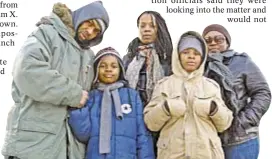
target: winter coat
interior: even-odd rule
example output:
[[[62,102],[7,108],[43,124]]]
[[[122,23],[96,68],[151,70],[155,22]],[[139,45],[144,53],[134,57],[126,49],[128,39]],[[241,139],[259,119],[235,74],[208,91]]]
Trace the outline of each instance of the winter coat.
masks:
[[[75,140],[68,125],[67,117],[68,117],[67,106],[76,107],[80,102],[83,89],[89,90],[93,79],[93,59],[94,53],[90,50],[85,50],[80,47],[68,30],[72,20],[70,10],[62,8],[57,9],[57,4],[54,9],[59,10],[58,15],[54,12],[45,20],[46,24],[41,24],[27,39],[24,45],[21,49],[14,63],[12,89],[12,97],[15,104],[8,118],[7,133],[2,151],[2,154],[6,156],[15,156],[21,159],[66,159],[67,155],[71,159],[82,159],[85,155],[84,145]],[[93,7],[97,10],[100,5],[100,11],[104,9],[101,4],[93,3]],[[74,12],[82,10],[84,7]],[[109,20],[103,19],[107,23]]]
[[[220,88],[216,82],[203,76],[205,62],[207,55],[207,46],[206,46],[203,38],[195,32],[188,32],[183,34],[180,39],[185,36],[190,35],[196,36],[202,42],[204,53],[203,62],[199,68],[190,74],[183,69],[180,63],[178,52],[176,50],[172,56],[172,63],[173,75],[165,78],[158,82],[151,100],[144,110],[144,120],[150,130],[155,131],[161,131],[157,145],[158,149],[158,159],[224,159],[224,154],[221,146],[221,142],[218,133],[224,131],[230,126],[232,119],[232,113],[225,105],[221,97]],[[216,104],[218,109],[215,114],[211,115],[210,113],[210,109],[212,101]],[[169,110],[169,112],[166,106],[167,103]]]
[[[221,139],[224,146],[231,145],[236,145],[258,137],[259,132],[258,128],[261,119],[268,109],[271,102],[271,93],[267,81],[258,67],[251,59],[246,53],[238,53],[232,50],[228,50],[222,53],[223,55],[223,62],[229,69],[233,76],[233,89],[237,99],[237,113],[234,114],[234,119],[232,124],[230,128],[226,131],[220,134]],[[230,105],[226,105],[232,109],[233,109]],[[224,91],[224,88],[221,84],[221,86]]]
[[[118,89],[119,93],[121,102],[121,106],[123,114],[123,119],[117,119],[115,113],[115,107],[112,102],[112,119],[111,146],[111,150],[109,154],[99,154],[99,140],[100,120],[104,120],[100,118],[101,110],[101,104],[103,95],[103,91],[95,89],[89,93],[89,99],[85,107],[83,108],[70,111],[70,117],[69,122],[73,132],[76,137],[82,142],[87,143],[87,151],[86,158],[89,159],[154,159],[153,145],[152,140],[151,134],[147,130],[143,118],[143,106],[140,98],[138,94],[135,90],[128,88],[123,87]],[[124,107],[129,106],[126,108]]]

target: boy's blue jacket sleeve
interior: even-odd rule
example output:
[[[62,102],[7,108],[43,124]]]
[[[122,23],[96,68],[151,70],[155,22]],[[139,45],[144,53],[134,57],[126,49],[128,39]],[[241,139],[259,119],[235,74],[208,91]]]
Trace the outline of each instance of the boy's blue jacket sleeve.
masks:
[[[80,141],[84,143],[87,143],[89,139],[91,131],[91,124],[90,115],[90,111],[89,111],[93,103],[90,92],[89,94],[89,100],[88,100],[83,108],[71,110],[69,112],[69,124],[76,138]]]
[[[138,126],[137,133],[137,153],[138,159],[155,159],[155,157],[153,145],[153,140],[150,132],[148,131],[144,122],[143,115],[143,107],[142,102],[138,93],[137,92],[136,99],[137,119],[137,128]]]

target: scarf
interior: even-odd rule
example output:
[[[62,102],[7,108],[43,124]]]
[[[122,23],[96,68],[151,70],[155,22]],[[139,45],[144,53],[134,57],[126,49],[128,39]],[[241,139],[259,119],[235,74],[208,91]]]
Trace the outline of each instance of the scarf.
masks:
[[[128,81],[131,88],[136,89],[139,78],[140,72],[145,63],[146,65],[146,80],[146,87],[147,101],[151,100],[152,93],[156,83],[158,81],[164,77],[164,72],[159,60],[159,56],[158,56],[154,47],[154,44],[148,44],[150,45],[139,46],[137,51],[138,55],[134,57],[132,61],[129,65],[126,72],[126,78]]]
[[[110,148],[111,146],[110,141],[112,129],[112,120],[111,122],[112,116],[112,98],[110,97],[113,97],[113,103],[115,107],[115,110],[117,119],[122,120],[123,116],[121,109],[121,103],[119,94],[118,89],[124,86],[124,83],[120,82],[119,82],[114,83],[109,85],[107,85],[100,83],[99,82],[97,89],[103,91],[103,95],[101,109],[100,125],[99,144],[99,153],[102,154],[106,153],[110,153]]]
[[[231,71],[229,69],[223,62],[224,58],[229,57],[229,56],[227,53],[226,56],[222,53],[212,53],[208,55],[207,63],[207,67],[204,75],[209,78],[213,79],[214,80],[220,85],[222,94],[222,97],[228,107],[232,110],[235,115],[238,113],[238,100],[234,91],[233,84],[234,86],[234,78]]]

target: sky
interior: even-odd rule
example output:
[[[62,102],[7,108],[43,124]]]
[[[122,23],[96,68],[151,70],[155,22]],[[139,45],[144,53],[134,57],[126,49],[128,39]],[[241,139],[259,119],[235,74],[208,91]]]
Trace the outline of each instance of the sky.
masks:
[[[246,52],[260,68],[271,87],[272,83],[271,62],[271,40],[269,40],[271,35],[271,24],[269,14],[269,1],[264,4],[249,4],[247,0],[236,1],[244,4],[234,3],[226,4],[226,0],[223,0],[224,3],[209,3],[205,0],[201,0],[203,4],[175,3],[171,3],[179,0],[153,0],[153,2],[168,2],[166,3],[152,3],[152,0],[102,0],[105,7],[109,13],[110,23],[108,30],[104,33],[104,38],[101,44],[92,48],[95,53],[99,50],[109,46],[114,47],[123,57],[126,53],[126,50],[129,43],[132,39],[138,36],[138,32],[136,20],[143,11],[152,10],[159,12],[165,19],[175,47],[180,35],[185,32],[191,30],[201,33],[207,25],[216,23],[225,26],[228,30],[232,39],[231,48],[239,52]],[[18,8],[14,9],[0,8],[0,13],[14,11],[18,18],[1,17],[0,22],[7,21],[15,21],[18,27],[14,28],[7,28],[1,27],[0,32],[15,32],[19,34],[12,36],[0,38],[6,40],[13,38],[15,42],[15,47],[0,47],[0,60],[7,60],[7,66],[0,65],[0,70],[5,66],[5,75],[0,75],[0,100],[2,112],[0,110],[0,148],[2,147],[5,134],[6,119],[8,112],[13,104],[11,96],[12,68],[14,59],[29,34],[36,29],[35,24],[39,21],[41,17],[49,15],[52,9],[53,4],[57,2],[65,3],[68,7],[74,10],[94,0],[81,0],[77,1],[71,0],[16,0],[5,0],[4,2],[14,2],[18,3]],[[272,137],[270,134],[272,134],[272,107],[264,116],[261,121],[260,128],[260,152],[259,159],[269,159],[271,149]],[[221,10],[227,10],[227,8],[235,8],[239,13],[213,13],[213,6]],[[252,7],[259,7],[266,13],[240,13],[243,8],[250,8],[249,10],[253,11]],[[231,23],[226,19],[232,17],[241,18],[240,20],[251,18],[251,22]],[[202,8],[202,13],[190,13],[188,8],[196,8],[194,7]],[[262,18],[259,20],[266,20],[266,22],[258,23],[253,22],[254,18]],[[166,13],[171,11],[169,10],[182,12],[184,13]],[[212,0],[219,2],[221,0]],[[0,155],[0,159],[4,158]]]

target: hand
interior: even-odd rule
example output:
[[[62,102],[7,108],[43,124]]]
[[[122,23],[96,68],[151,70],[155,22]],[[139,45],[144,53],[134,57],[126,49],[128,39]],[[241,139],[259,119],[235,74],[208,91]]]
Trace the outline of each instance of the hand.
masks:
[[[167,112],[168,115],[170,115],[170,110],[167,100],[165,100],[164,103],[164,107]]]
[[[85,104],[88,99],[88,92],[84,90],[82,91],[82,95],[79,105],[77,105],[77,108],[82,108]]]
[[[217,112],[218,108],[218,107],[215,101],[211,101],[210,108],[210,110],[209,115],[212,116]]]

